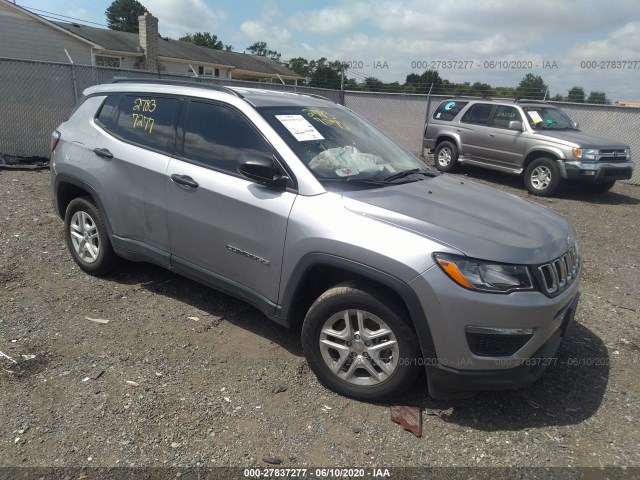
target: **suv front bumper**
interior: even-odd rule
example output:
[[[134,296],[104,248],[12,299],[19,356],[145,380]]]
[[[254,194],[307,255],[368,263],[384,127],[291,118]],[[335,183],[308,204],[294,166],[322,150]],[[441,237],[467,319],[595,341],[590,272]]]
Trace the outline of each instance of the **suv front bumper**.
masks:
[[[464,396],[476,391],[487,390],[503,390],[524,388],[536,382],[549,366],[558,364],[558,358],[555,356],[568,329],[574,319],[580,293],[576,293],[569,305],[563,312],[561,324],[548,340],[530,357],[517,360],[520,365],[511,368],[498,370],[461,370],[438,364],[434,365],[426,365],[426,369],[429,392],[432,397],[442,399]]]
[[[426,368],[430,394],[436,398],[449,398],[480,390],[524,388],[536,381],[548,366],[558,362],[554,356],[574,316],[579,298],[580,271],[576,272],[578,278],[556,297],[549,297],[538,291],[513,292],[509,294],[497,294],[467,290],[454,283],[441,269],[434,266],[409,283],[419,299],[428,324],[435,352],[423,348],[423,358],[419,359]],[[532,331],[530,338],[513,353],[486,354],[473,352],[467,334],[471,326],[477,329],[487,328],[505,332]],[[420,337],[422,347],[429,344]]]
[[[608,162],[601,162],[564,161],[560,160],[559,162],[562,177],[569,180],[576,180],[591,183],[598,183],[613,180],[622,180],[632,178],[633,172],[633,162],[622,162],[618,163]]]

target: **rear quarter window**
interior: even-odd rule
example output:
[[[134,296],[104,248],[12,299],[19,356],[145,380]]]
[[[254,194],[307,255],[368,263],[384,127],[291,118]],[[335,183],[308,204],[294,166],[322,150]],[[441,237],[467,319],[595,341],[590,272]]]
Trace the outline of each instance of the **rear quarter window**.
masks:
[[[439,120],[449,121],[453,120],[456,116],[469,102],[462,102],[450,100],[442,102],[438,107],[434,113],[433,118]]]
[[[96,121],[105,128],[108,132],[115,132],[115,122],[118,104],[120,99],[120,95],[109,95],[103,103],[96,117]]]

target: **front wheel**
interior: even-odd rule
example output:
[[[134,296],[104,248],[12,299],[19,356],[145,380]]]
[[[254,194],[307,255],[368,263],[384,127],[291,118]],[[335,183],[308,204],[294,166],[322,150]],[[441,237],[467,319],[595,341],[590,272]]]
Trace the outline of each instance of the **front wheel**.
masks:
[[[332,288],[319,297],[310,308],[305,318],[302,329],[302,343],[305,356],[311,368],[323,384],[335,392],[356,399],[368,401],[378,401],[400,394],[413,384],[419,371],[419,346],[416,336],[402,313],[404,309],[393,302],[382,291],[353,283],[344,283]]]
[[[524,178],[525,185],[529,193],[534,195],[546,197],[551,196],[559,192],[562,181],[558,167],[554,160],[547,158],[538,158],[530,163],[525,171]]]

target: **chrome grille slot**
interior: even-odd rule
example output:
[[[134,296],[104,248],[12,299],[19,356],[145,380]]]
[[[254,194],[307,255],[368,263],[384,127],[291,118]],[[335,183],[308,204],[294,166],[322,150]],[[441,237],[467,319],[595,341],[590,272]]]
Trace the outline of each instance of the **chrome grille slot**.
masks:
[[[579,258],[574,247],[573,247],[560,257],[537,267],[538,279],[544,292],[548,295],[554,295],[558,294],[567,288],[577,277],[579,266]]]
[[[553,267],[557,274],[558,278],[558,287],[561,288],[565,286],[567,282],[567,276],[566,265],[562,259],[563,258],[557,258],[553,263]]]

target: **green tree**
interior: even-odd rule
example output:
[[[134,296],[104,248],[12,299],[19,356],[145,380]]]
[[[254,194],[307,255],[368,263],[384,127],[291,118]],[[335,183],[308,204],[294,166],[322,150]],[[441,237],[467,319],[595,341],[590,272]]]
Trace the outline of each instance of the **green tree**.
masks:
[[[309,86],[334,89],[340,89],[342,78],[343,65],[339,61],[329,62],[326,57],[322,57],[317,60],[311,60],[309,63],[310,74],[309,75]]]
[[[225,45],[222,41],[218,39],[217,35],[213,34],[209,32],[196,32],[193,34],[188,34],[178,39],[181,41],[192,43],[196,45],[217,50],[224,50],[222,49],[229,51],[233,49],[232,45]]]
[[[289,69],[302,76],[306,79],[309,77],[311,72],[308,60],[302,57],[297,57],[289,60],[286,65]]]
[[[365,78],[364,83],[366,86],[366,90],[374,92],[379,92],[383,90],[384,84],[381,80],[375,77],[369,77]]]
[[[599,91],[591,91],[588,98],[587,99],[587,103],[607,104],[611,104],[611,102],[606,96],[605,92]]]
[[[144,14],[146,9],[141,3],[136,0],[114,0],[105,12],[109,29],[128,32],[138,33],[139,27],[138,17]]]
[[[565,101],[565,96],[564,98],[561,94],[557,94],[550,99],[553,101],[555,101],[560,102]]]
[[[252,53],[251,54],[264,57],[269,58],[279,63],[282,54],[274,50],[269,49],[266,42],[256,42],[248,47],[247,46],[247,50]]]
[[[427,70],[421,74],[413,73],[406,76],[404,87],[404,90],[416,93],[428,93],[430,88],[432,89],[432,93],[440,93],[441,88],[445,81],[440,76],[437,70]]]
[[[479,82],[475,82],[471,87],[471,94],[478,96],[495,96],[495,89],[488,84]]]
[[[583,103],[585,99],[585,93],[583,88],[578,86],[573,86],[568,92],[567,101],[577,103]]]
[[[521,81],[516,89],[516,94],[518,98],[523,98],[537,100],[543,100],[546,96],[548,90],[548,86],[544,82],[542,77],[528,72]]]

